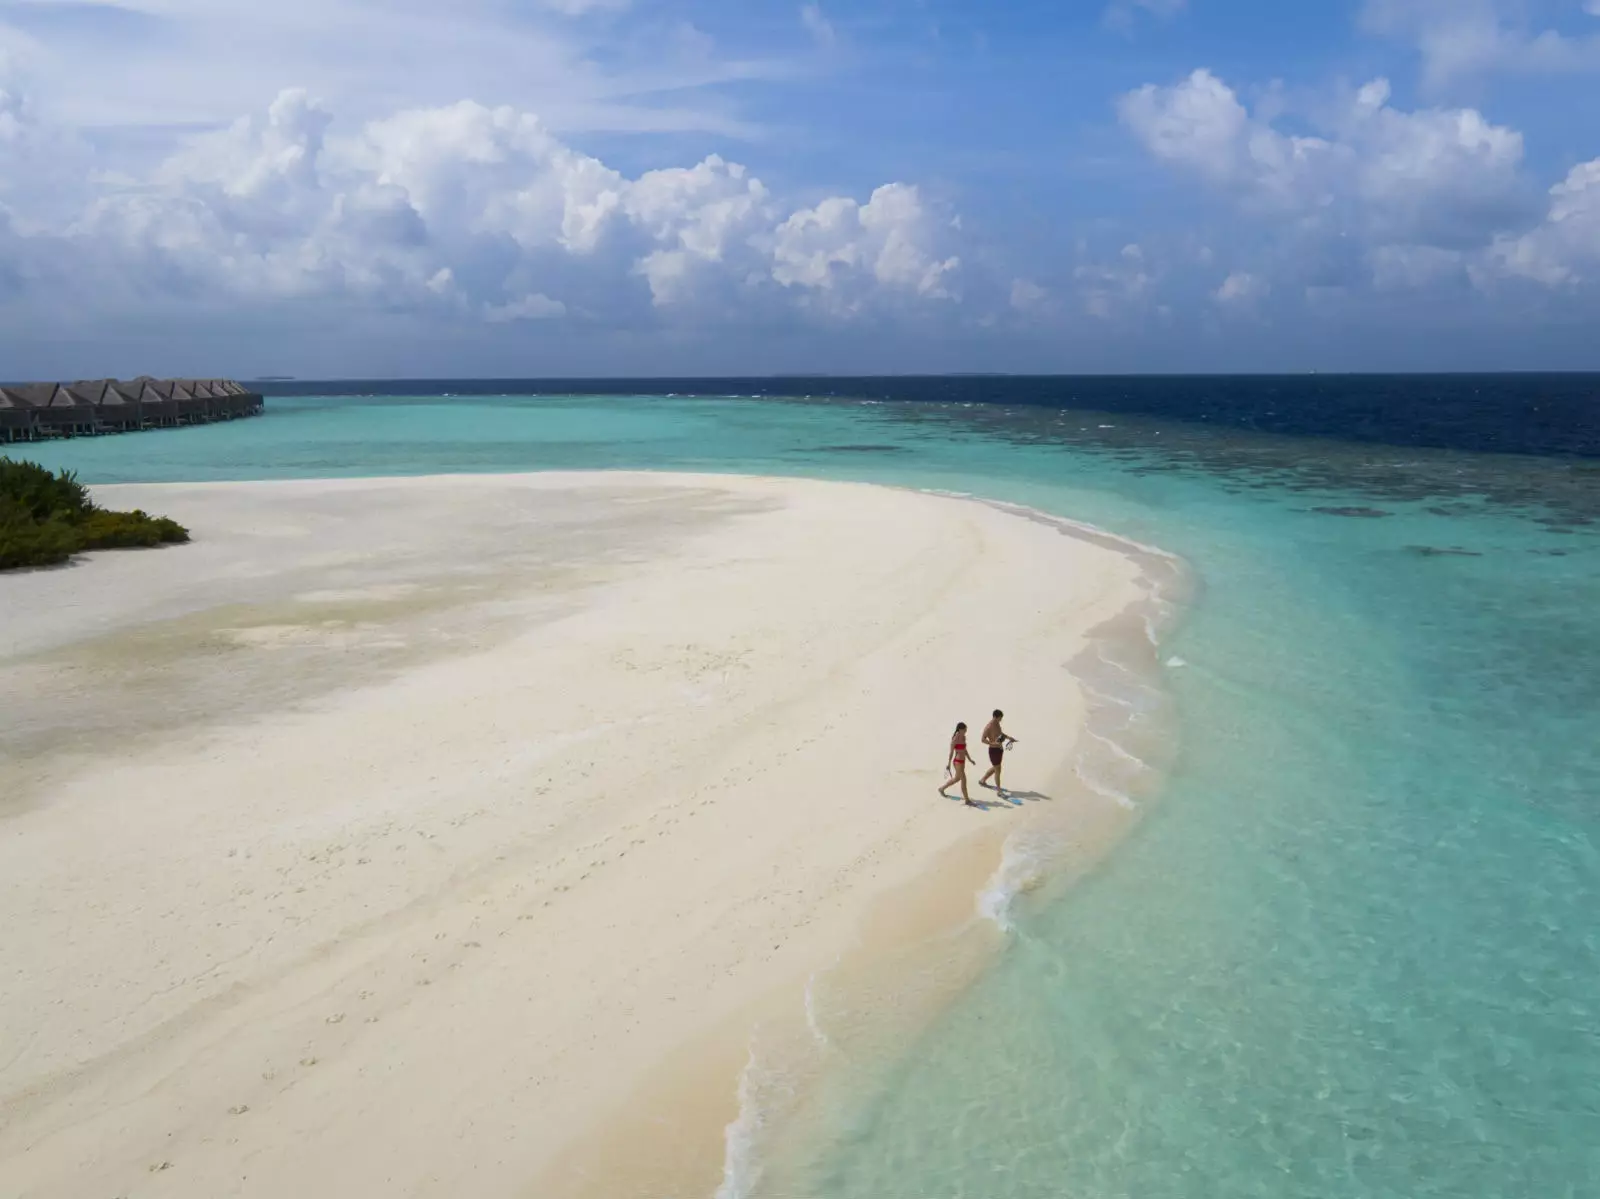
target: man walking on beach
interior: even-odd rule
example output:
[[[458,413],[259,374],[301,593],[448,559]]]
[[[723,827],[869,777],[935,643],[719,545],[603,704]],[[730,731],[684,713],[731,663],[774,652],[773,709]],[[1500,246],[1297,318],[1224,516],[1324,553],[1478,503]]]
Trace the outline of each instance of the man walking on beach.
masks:
[[[997,709],[983,731],[981,741],[987,746],[991,764],[990,769],[980,778],[980,785],[986,785],[991,775],[995,781],[995,789],[1003,798],[1002,769],[1004,753],[1007,746],[1014,742],[1004,734],[1001,725],[1003,712]]]

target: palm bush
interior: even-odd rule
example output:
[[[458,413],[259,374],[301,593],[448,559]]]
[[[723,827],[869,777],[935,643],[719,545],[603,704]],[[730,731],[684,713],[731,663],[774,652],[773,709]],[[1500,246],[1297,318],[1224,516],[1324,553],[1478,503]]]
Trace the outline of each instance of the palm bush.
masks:
[[[169,518],[151,516],[141,510],[120,513],[97,507],[72,471],[53,473],[34,463],[0,458],[0,570],[55,565],[66,561],[76,553],[99,549],[148,547],[189,541],[188,530]]]

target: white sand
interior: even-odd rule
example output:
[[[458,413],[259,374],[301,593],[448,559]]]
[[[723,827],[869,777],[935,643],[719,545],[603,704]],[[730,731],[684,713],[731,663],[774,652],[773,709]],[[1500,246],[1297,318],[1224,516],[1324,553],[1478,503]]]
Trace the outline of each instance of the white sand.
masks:
[[[762,1003],[795,1001],[811,972],[839,957],[874,900],[1029,815],[1028,807],[974,811],[935,795],[950,727],[1003,705],[1018,746],[1007,784],[1045,791],[1072,753],[1085,703],[1065,665],[1090,631],[1140,597],[1137,566],[1122,554],[976,503],[847,484],[639,475],[543,476],[102,489],[104,502],[168,513],[192,527],[193,546],[93,558],[71,569],[0,577],[0,930],[0,1194],[11,1196],[492,1197],[584,1192],[582,1155],[687,1046],[706,1045],[703,1087],[657,1096],[678,1154],[702,1180],[733,1107],[736,1052]]]

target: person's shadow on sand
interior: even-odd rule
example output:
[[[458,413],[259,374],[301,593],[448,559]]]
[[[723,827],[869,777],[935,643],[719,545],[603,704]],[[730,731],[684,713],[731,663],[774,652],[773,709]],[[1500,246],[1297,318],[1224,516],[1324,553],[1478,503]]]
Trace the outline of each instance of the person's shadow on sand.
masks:
[[[1040,792],[1016,791],[1007,790],[995,799],[973,798],[971,805],[983,811],[1019,807],[1029,802],[1053,802],[1052,797]],[[959,796],[945,796],[958,803],[962,802]],[[981,784],[987,790],[994,790],[989,784]]]
[[[1017,791],[1008,789],[1004,794],[1006,798],[1017,804],[1028,802],[1054,802],[1052,797],[1040,792],[1032,791]]]
[[[993,791],[1002,799],[1009,799],[1014,807],[1019,807],[1023,804],[1054,804],[1055,800],[1041,791],[1013,791],[1009,788],[999,792],[994,783],[978,783],[984,791]]]
[[[988,811],[1013,806],[1000,801],[988,800],[975,796],[970,802],[970,806],[981,811]],[[948,795],[944,797],[958,804],[962,804],[964,802],[959,795]]]

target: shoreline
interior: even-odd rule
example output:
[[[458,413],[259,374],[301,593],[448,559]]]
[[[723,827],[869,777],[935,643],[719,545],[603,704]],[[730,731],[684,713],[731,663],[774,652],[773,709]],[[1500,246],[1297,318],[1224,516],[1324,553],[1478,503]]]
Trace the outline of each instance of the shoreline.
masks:
[[[393,1139],[415,1120],[372,1089],[371,1072],[400,1073],[403,1081],[437,1083],[431,1101],[438,1106],[462,1069],[503,1101],[497,1110],[474,1112],[467,1125],[500,1155],[493,1171],[459,1145],[431,1154],[424,1145],[409,1145],[381,1168],[434,1180],[413,1193],[452,1193],[451,1186],[471,1185],[477,1193],[597,1195],[594,1162],[617,1158],[616,1132],[628,1125],[630,1109],[648,1122],[667,1101],[684,1108],[684,1073],[672,1064],[708,1038],[725,1040],[729,1027],[761,1022],[781,1027],[800,998],[801,1024],[816,1032],[811,1000],[831,985],[846,1008],[886,982],[881,976],[842,981],[851,946],[905,944],[947,933],[952,911],[974,922],[974,889],[931,897],[955,905],[928,924],[927,915],[941,905],[924,893],[931,866],[953,854],[1002,897],[991,929],[1002,925],[1013,897],[1062,874],[1047,852],[1019,864],[1012,853],[1020,824],[1001,811],[982,814],[994,827],[949,826],[961,807],[942,808],[933,795],[937,770],[928,765],[946,734],[931,712],[957,707],[974,720],[983,701],[954,698],[975,691],[1029,692],[1023,703],[1007,699],[1008,711],[1077,713],[1071,736],[1046,786],[1057,808],[1092,806],[1111,831],[1103,838],[1066,819],[1057,850],[1085,862],[1096,839],[1110,844],[1132,811],[1092,794],[1129,783],[1123,760],[1093,747],[1128,732],[1135,706],[1088,695],[1097,686],[1115,691],[1155,660],[1118,662],[1104,650],[1119,637],[1155,636],[1153,624],[1172,613],[1141,611],[1133,629],[1125,618],[1152,595],[1132,555],[1159,553],[1040,513],[1045,523],[1022,521],[1001,506],[866,485],[740,476],[594,472],[581,475],[463,476],[230,484],[126,485],[114,491],[158,492],[169,507],[189,498],[229,496],[257,519],[266,500],[290,505],[347,504],[339,519],[360,524],[363,494],[420,497],[428,515],[448,496],[461,517],[483,522],[486,497],[500,508],[487,541],[499,547],[494,570],[477,560],[486,546],[447,527],[434,551],[435,573],[396,594],[397,580],[366,577],[352,588],[344,573],[383,574],[359,545],[345,547],[350,560],[293,570],[287,596],[270,592],[258,605],[273,609],[262,622],[242,622],[229,586],[260,587],[284,575],[236,561],[197,606],[194,588],[149,597],[143,611],[156,624],[190,621],[202,627],[181,639],[180,654],[226,642],[228,655],[267,668],[286,654],[306,667],[303,693],[273,697],[263,710],[229,709],[217,723],[161,736],[191,739],[185,748],[240,762],[255,729],[257,761],[261,757],[260,726],[274,728],[282,746],[302,743],[316,729],[378,729],[408,702],[414,712],[453,694],[468,702],[486,686],[531,704],[537,690],[513,671],[494,674],[494,662],[513,659],[593,694],[595,714],[609,707],[610,724],[580,721],[550,753],[586,756],[599,744],[628,759],[626,771],[603,755],[584,762],[601,785],[583,812],[589,830],[556,819],[548,829],[524,828],[495,808],[472,813],[453,797],[428,811],[497,826],[494,833],[466,847],[444,878],[399,870],[379,900],[360,887],[304,921],[322,935],[276,962],[269,951],[256,953],[257,978],[241,967],[232,989],[206,996],[189,982],[191,1004],[68,1069],[36,1078],[17,1090],[3,1073],[8,1131],[0,1136],[0,1178],[23,1160],[41,1185],[51,1175],[41,1160],[63,1150],[90,1157],[103,1172],[89,1175],[133,1189],[131,1170],[150,1137],[125,1134],[119,1146],[95,1142],[96,1102],[136,1092],[151,1118],[150,1133],[180,1110],[190,1115],[180,1134],[184,1156],[160,1173],[161,1194],[199,1195],[229,1179],[229,1161],[243,1149],[204,1149],[221,1135],[249,1144],[252,1186],[229,1193],[267,1193],[293,1186],[310,1196],[363,1182],[362,1171],[380,1168],[369,1141],[377,1124]],[[338,1070],[293,1065],[292,1049],[260,1088],[259,1101],[232,1119],[197,1102],[193,1081],[175,1083],[171,1066],[199,1054],[223,1076],[243,1077],[239,1040],[262,1055],[329,1040],[326,1055],[308,1050],[303,1058]],[[691,935],[658,925],[655,936],[672,939],[693,968],[666,962],[657,942],[618,940],[617,926],[672,898],[661,890],[680,876],[687,856],[752,905],[767,923],[749,916],[715,886],[683,898],[683,918],[711,921]],[[358,1006],[356,998],[331,999],[355,975],[376,964],[393,971],[421,953],[427,961],[427,991],[405,990],[372,1005],[381,1040],[339,1010],[321,1016],[322,1034],[303,1008]],[[33,806],[10,818],[49,824],[56,808],[78,806],[80,818],[94,808],[94,764],[79,763],[53,782],[47,777]],[[714,1127],[719,1171],[726,1165],[723,1127],[734,1094],[721,1096],[714,1078],[699,1087],[682,1126],[703,1144]],[[363,1117],[295,1147],[325,1169],[283,1162],[286,1137],[306,1134],[312,1113],[333,1114],[327,1105],[346,1106],[351,1096],[367,1096]],[[519,503],[571,502],[569,537],[555,546],[523,544],[529,517]],[[536,1093],[547,1084],[582,1113],[560,1113],[567,1132],[512,1154],[507,1148],[528,1139],[529,1113],[550,1108]],[[624,1045],[560,1045],[553,1037],[536,1053],[519,1018],[538,1028],[614,1028]],[[320,822],[331,839],[371,814],[353,798],[342,806],[312,805],[289,828]],[[695,997],[708,1016],[666,1018],[659,1009],[684,998],[657,993],[664,979],[676,990],[700,987],[720,969],[736,981]],[[346,606],[360,612],[326,637],[286,618],[309,594],[325,611]],[[58,613],[48,619],[26,658],[35,669],[70,650],[70,620]],[[644,954],[636,969],[606,969],[601,951],[586,955],[567,943],[588,934]],[[521,955],[487,969],[482,961],[497,957],[495,939],[519,938],[533,931],[544,966],[532,972]],[[674,821],[668,848],[645,845],[633,835],[619,854],[617,837],[630,826],[635,834],[655,816]],[[975,631],[997,608],[1020,640],[999,650],[979,643]],[[658,735],[682,714],[720,729],[706,750],[681,751],[677,743],[699,737],[699,725],[687,722],[681,737]],[[912,927],[884,938],[858,926],[875,911],[909,913]],[[677,1169],[682,1179],[704,1182],[710,1159],[702,1146],[681,1169],[664,1162],[651,1176],[657,1183]],[[865,771],[888,814],[836,795]],[[576,979],[599,989],[588,1003],[548,998],[547,985],[572,986]],[[656,786],[661,802],[611,802],[608,789],[629,786]],[[862,596],[827,573],[795,567],[827,565],[878,583]],[[609,676],[590,687],[581,678],[602,645],[610,655]],[[504,1068],[517,1061],[544,1064],[538,1086],[506,1075]],[[1038,661],[1040,646],[1056,646],[1078,663],[1074,673]],[[488,744],[465,726],[458,763],[471,764]],[[496,768],[517,785],[539,762],[508,759]],[[729,852],[778,853],[760,868],[728,865]],[[717,818],[716,837],[683,830],[697,811]],[[544,1009],[523,1015],[492,999],[506,992]],[[528,1179],[549,1179],[566,1169],[572,1187],[528,1190]],[[601,1063],[627,1080],[577,1086]],[[596,893],[589,874],[635,873],[645,880],[620,878]],[[821,834],[793,815],[796,804],[827,821]],[[869,860],[853,860],[839,845],[860,835]],[[528,906],[529,879],[541,870],[542,907]],[[972,551],[986,554],[981,570],[995,573],[998,583],[962,561]],[[589,896],[578,909],[560,898],[576,887]],[[770,811],[747,813],[770,794],[784,797]],[[385,797],[389,816],[410,811],[408,802]],[[125,764],[119,782],[150,785]],[[297,536],[281,526],[265,535],[293,544]],[[773,899],[780,882],[799,888],[783,901]],[[415,545],[415,529],[397,528],[402,545]],[[105,620],[105,611],[79,612],[71,620]],[[531,573],[550,585],[532,595],[527,584]],[[830,873],[817,878],[812,857],[827,860]],[[849,742],[849,731],[863,727],[868,745]],[[1048,741],[1048,734],[1024,737],[1030,751]],[[766,823],[791,819],[775,840]],[[1085,534],[1106,538],[1121,551],[1089,542]],[[676,657],[658,651],[690,638]],[[151,669],[149,646],[133,672]],[[450,593],[448,603],[428,602],[441,587]],[[764,949],[774,928],[782,930],[777,945]],[[497,1135],[484,1130],[515,1115]],[[573,638],[586,652],[561,651]],[[631,852],[630,866],[623,872],[616,859]],[[422,838],[438,840],[443,829],[431,829]],[[650,754],[667,755],[665,772]],[[100,632],[113,642],[129,632]],[[434,983],[452,992],[444,1004]],[[138,573],[118,562],[114,574]],[[320,571],[326,585],[307,586]],[[328,848],[330,860],[350,850]],[[359,913],[366,922],[338,923]],[[259,1136],[261,1124],[280,1138]],[[226,616],[207,625],[207,612]],[[596,533],[600,517],[613,525]],[[261,1033],[261,1023],[284,1025]],[[759,764],[749,781],[739,776]]]

